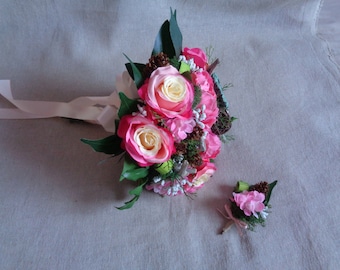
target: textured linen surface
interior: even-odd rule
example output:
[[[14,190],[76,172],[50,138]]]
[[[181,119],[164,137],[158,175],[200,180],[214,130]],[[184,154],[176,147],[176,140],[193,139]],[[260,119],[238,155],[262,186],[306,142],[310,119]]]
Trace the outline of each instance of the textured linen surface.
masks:
[[[338,12],[330,12],[335,18],[324,15],[324,33],[318,30],[318,17],[323,12],[320,1],[285,0],[231,1],[94,1],[90,0],[58,1],[0,1],[0,79],[10,79],[14,97],[18,99],[57,101],[67,102],[81,96],[107,96],[113,91],[116,77],[124,70],[124,52],[135,62],[147,62],[159,27],[170,15],[169,7],[177,9],[177,19],[184,38],[183,45],[190,47],[213,47],[221,62],[216,71],[223,83],[233,83],[234,87],[226,92],[232,114],[238,118],[231,131],[236,140],[224,146],[216,162],[218,171],[193,200],[184,197],[160,197],[150,192],[144,192],[135,206],[126,212],[115,209],[129,199],[127,192],[132,186],[117,182],[122,164],[114,159],[105,160],[106,156],[93,151],[78,140],[83,137],[95,139],[108,135],[100,126],[69,121],[59,118],[36,120],[0,120],[0,220],[0,269],[338,269],[340,208],[338,191],[340,171],[340,100],[339,69],[335,59],[340,47],[330,28],[339,29],[339,22],[335,22]],[[234,226],[227,234],[219,235],[225,221],[215,208],[222,208],[234,185],[239,178],[251,182],[280,180],[271,200],[272,208],[266,228],[258,227],[254,233],[248,232],[241,237]],[[0,99],[1,107],[11,107],[4,100]],[[324,2],[325,6],[337,0]]]

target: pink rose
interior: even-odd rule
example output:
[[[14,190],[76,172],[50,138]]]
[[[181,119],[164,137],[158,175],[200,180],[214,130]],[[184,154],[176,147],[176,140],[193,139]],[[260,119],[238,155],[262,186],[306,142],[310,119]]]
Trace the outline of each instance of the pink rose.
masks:
[[[197,85],[201,88],[202,94],[200,104],[196,107],[201,108],[204,104],[204,113],[206,117],[205,119],[201,120],[201,122],[208,126],[210,129],[212,126],[216,121],[219,111],[218,111],[216,94],[214,90],[214,84],[212,79],[209,73],[205,71],[201,71],[203,72],[197,72],[193,73],[192,77],[195,85]]]
[[[206,139],[205,138],[206,151],[201,153],[202,158],[204,161],[208,161],[217,157],[220,152],[221,146],[221,142],[219,136],[211,132],[208,132]]]
[[[194,97],[194,90],[192,84],[188,81],[179,73],[177,69],[170,65],[164,67],[160,67],[154,71],[146,82],[138,91],[139,96],[157,113],[168,118],[173,118],[178,117],[183,119],[192,117],[192,105]]]
[[[192,78],[194,82],[195,85],[199,85],[202,91],[204,92],[208,92],[216,98],[216,93],[215,93],[213,80],[210,75],[207,71],[204,71],[200,72],[195,72],[192,74]]]
[[[187,60],[192,59],[194,59],[194,62],[197,66],[201,68],[206,69],[207,65],[207,57],[203,50],[202,50],[199,48],[186,48],[188,47],[184,48],[182,53],[186,58]]]
[[[211,177],[215,172],[216,171],[216,167],[213,163],[209,162],[206,162],[206,163],[199,167],[196,174],[192,180],[193,187],[192,188],[187,190],[189,192],[194,192],[194,190],[199,188],[203,186]]]
[[[173,135],[176,142],[180,142],[180,141],[185,139],[186,138],[188,133],[192,133],[194,128],[196,124],[195,120],[191,118],[192,119],[186,119],[172,118],[174,119],[169,119],[166,121],[166,125],[169,129]]]
[[[244,191],[241,193],[233,193],[233,199],[238,207],[244,212],[246,216],[251,216],[252,213],[256,218],[258,218],[258,214],[257,213],[262,211],[265,207],[266,206],[262,203],[265,199],[265,195],[264,194],[257,191]]]
[[[216,96],[212,95],[208,92],[202,92],[201,100],[199,105],[196,107],[201,109],[205,115],[205,118],[200,121],[203,123],[210,128],[211,128],[216,121],[219,113],[219,108],[218,110]]]
[[[155,125],[151,120],[139,115],[134,116],[130,115],[126,115],[121,118],[117,132],[118,136],[122,138],[122,148],[126,150],[135,161],[142,167],[150,166],[150,165],[164,162],[170,159],[175,150],[172,134],[168,131]]]

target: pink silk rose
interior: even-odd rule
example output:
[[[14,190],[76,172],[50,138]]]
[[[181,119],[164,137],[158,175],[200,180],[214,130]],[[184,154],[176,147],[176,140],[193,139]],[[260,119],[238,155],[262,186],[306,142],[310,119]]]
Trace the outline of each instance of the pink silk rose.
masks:
[[[174,141],[171,133],[165,129],[156,126],[151,120],[139,115],[134,116],[130,115],[126,115],[121,118],[117,132],[118,136],[122,138],[122,148],[126,150],[135,161],[142,167],[146,167],[155,164],[162,163],[170,159],[175,150]]]
[[[206,162],[198,168],[197,167],[197,172],[193,179],[191,180],[192,184],[193,184],[191,188],[186,191],[190,192],[193,192],[204,185],[207,181],[209,181],[211,177],[212,177],[216,170],[216,166],[212,163],[210,162]]]
[[[216,94],[214,88],[214,84],[212,79],[209,73],[205,71],[201,71],[203,72],[197,72],[193,73],[192,77],[194,82],[194,84],[199,86],[202,92],[201,100],[199,106],[198,104],[198,108],[202,108],[203,104],[205,107],[204,112],[206,116],[207,117],[201,121],[210,128],[212,127],[212,126],[216,121],[219,111],[217,105],[217,99]]]
[[[173,118],[177,117],[183,119],[191,118],[192,114],[192,105],[194,97],[194,90],[192,84],[188,81],[179,73],[177,69],[170,65],[158,68],[151,74],[150,78],[138,91],[139,96],[156,112],[160,115],[169,118]]]
[[[233,199],[237,206],[244,212],[246,216],[251,216],[252,213],[256,218],[258,218],[258,214],[257,213],[262,211],[265,207],[264,203],[263,203],[265,199],[265,195],[264,194],[257,191],[244,191],[241,193],[233,193]]]
[[[208,92],[202,92],[200,104],[196,107],[203,109],[204,107],[203,111],[206,117],[200,121],[203,123],[210,128],[211,128],[216,121],[219,113],[219,108],[218,110],[216,96],[212,95]]]
[[[187,60],[192,59],[193,59],[195,64],[199,67],[204,69],[205,70],[207,66],[207,57],[203,50],[199,48],[189,48],[185,47],[183,50],[182,54],[186,57]]]
[[[196,72],[192,73],[192,78],[194,82],[195,85],[199,85],[202,91],[204,92],[208,92],[216,98],[216,94],[214,88],[214,84],[213,79],[212,79],[210,74],[206,71],[202,71],[200,72]]]

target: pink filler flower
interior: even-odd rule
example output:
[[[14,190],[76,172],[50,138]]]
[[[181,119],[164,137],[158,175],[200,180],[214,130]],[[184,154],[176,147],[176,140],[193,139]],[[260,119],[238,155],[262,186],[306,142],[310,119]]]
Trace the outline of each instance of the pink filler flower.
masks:
[[[264,194],[257,191],[244,191],[241,193],[233,193],[233,199],[238,207],[242,210],[243,210],[246,216],[251,216],[252,213],[256,218],[258,218],[258,214],[257,213],[262,211],[263,209],[264,211],[265,206],[263,203],[264,199],[265,201],[265,196]]]

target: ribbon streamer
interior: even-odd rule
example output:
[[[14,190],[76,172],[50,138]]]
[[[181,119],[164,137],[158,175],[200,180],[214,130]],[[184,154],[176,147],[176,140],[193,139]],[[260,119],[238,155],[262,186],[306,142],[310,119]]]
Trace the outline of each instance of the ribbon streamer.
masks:
[[[223,214],[219,209],[217,209],[225,218],[229,220],[229,221],[226,225],[223,230],[223,232],[227,231],[232,224],[235,224],[240,235],[242,235],[242,230],[240,229],[245,229],[247,228],[247,224],[244,222],[234,217],[231,210],[229,205],[225,204],[224,206],[225,212],[226,210],[227,215]]]
[[[120,105],[120,100],[116,91],[109,96],[97,97],[80,97],[75,99],[68,103],[62,102],[38,101],[15,100],[12,94],[9,80],[0,80],[0,94],[7,100],[17,108],[0,108],[0,119],[37,119],[42,118],[63,117],[81,120],[100,125],[108,132],[115,132],[115,121],[118,117],[117,112]]]

